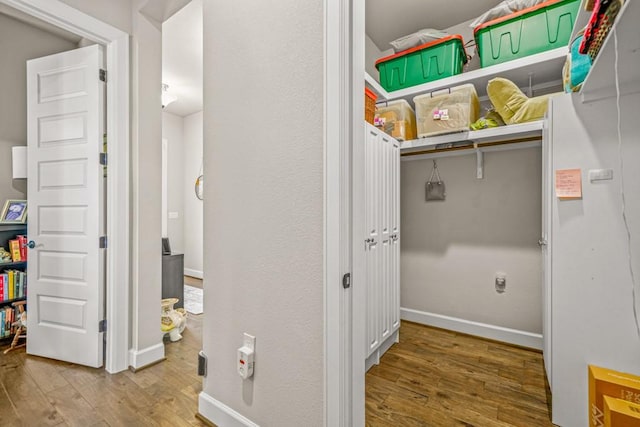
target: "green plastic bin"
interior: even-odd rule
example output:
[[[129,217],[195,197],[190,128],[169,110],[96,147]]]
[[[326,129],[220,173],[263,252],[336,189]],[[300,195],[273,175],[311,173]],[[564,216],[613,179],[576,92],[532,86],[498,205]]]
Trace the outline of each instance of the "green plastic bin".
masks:
[[[577,0],[550,0],[528,9],[487,22],[475,28],[474,33],[481,66],[485,67],[497,64],[560,47],[567,47],[570,39],[581,1]]]
[[[421,45],[393,55],[382,58],[376,61],[375,65],[379,72],[380,83],[385,90],[393,91],[432,81],[462,73],[463,66],[467,61],[467,56],[464,49],[462,35],[451,35],[438,40]]]

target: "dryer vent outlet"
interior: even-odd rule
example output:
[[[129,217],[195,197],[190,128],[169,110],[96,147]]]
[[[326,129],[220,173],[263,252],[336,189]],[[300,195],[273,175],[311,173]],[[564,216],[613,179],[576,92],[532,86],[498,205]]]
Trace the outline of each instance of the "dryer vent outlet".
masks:
[[[502,273],[496,273],[495,282],[495,288],[496,292],[500,293],[504,293],[506,290],[506,274]]]

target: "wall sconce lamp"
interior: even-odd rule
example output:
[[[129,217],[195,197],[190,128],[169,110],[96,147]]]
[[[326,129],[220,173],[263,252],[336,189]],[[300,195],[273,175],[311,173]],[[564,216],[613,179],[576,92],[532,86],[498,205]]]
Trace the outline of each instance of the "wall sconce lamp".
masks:
[[[177,96],[169,94],[168,91],[169,86],[168,85],[163,83],[162,86],[162,97],[161,95],[162,108],[164,108],[171,103],[177,100]]]
[[[27,146],[12,146],[12,179],[27,179]]]

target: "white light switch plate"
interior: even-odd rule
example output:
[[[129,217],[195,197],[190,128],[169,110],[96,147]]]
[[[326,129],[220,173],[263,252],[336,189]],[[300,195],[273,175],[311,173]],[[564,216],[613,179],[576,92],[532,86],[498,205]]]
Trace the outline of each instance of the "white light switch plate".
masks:
[[[589,170],[589,179],[592,183],[594,181],[607,180],[612,180],[613,178],[613,170],[611,169],[592,169],[594,170]]]
[[[255,340],[256,340],[255,336],[249,335],[251,334],[244,333],[243,340],[243,346],[248,348],[252,350],[255,350]]]

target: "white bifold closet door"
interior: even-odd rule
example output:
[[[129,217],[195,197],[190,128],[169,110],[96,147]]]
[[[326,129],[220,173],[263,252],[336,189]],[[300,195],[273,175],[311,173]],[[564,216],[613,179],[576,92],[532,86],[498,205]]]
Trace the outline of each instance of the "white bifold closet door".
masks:
[[[367,357],[371,356],[400,326],[399,266],[399,201],[399,142],[369,124],[366,124],[366,136],[364,149],[365,175],[365,227],[364,246],[366,263],[367,315]]]

